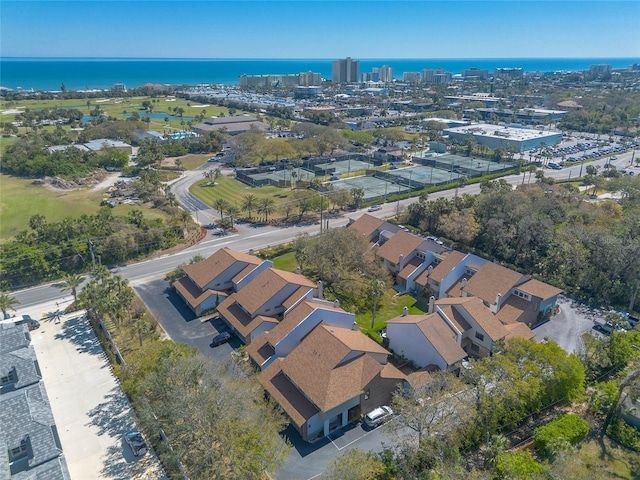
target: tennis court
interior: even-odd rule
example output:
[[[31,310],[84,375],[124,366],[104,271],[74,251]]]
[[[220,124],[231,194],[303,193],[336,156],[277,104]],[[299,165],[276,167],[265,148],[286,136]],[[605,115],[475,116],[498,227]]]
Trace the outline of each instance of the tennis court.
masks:
[[[373,167],[373,164],[365,161],[353,159],[347,159],[345,160],[341,160],[331,161],[314,165],[313,166],[314,173],[318,176],[330,175],[331,173],[346,174],[348,177],[352,172],[365,170]]]
[[[365,191],[364,201],[369,201],[379,199],[383,199],[388,196],[400,193],[408,192],[412,189],[404,185],[398,184],[383,179],[370,176],[360,176],[331,182],[335,189],[345,189],[350,191],[355,188],[361,188]]]
[[[442,155],[427,157],[414,157],[414,163],[419,163],[426,167],[432,167],[449,172],[451,170],[455,173],[466,176],[470,178],[484,175],[516,167],[515,164],[507,161],[497,162],[483,159],[446,154],[448,155]]]

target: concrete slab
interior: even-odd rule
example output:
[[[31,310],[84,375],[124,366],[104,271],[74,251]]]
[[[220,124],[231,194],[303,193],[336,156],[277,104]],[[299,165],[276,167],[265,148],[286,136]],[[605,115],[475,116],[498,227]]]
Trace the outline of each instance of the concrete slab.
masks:
[[[43,321],[40,328],[31,332],[33,343],[49,398],[71,478],[75,480],[115,479],[130,478],[165,479],[164,474],[152,453],[140,459],[135,457],[123,440],[124,433],[136,429],[130,405],[111,370],[109,362],[83,312],[61,316],[59,324],[53,321]],[[45,312],[51,307],[37,306]]]

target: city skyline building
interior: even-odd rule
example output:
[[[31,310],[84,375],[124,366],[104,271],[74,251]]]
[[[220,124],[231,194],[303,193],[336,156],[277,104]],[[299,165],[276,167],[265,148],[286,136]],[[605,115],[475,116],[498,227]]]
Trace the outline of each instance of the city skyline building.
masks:
[[[354,83],[358,82],[359,76],[359,60],[354,60],[350,57],[346,57],[345,59],[339,59],[332,62],[332,81],[335,83]]]

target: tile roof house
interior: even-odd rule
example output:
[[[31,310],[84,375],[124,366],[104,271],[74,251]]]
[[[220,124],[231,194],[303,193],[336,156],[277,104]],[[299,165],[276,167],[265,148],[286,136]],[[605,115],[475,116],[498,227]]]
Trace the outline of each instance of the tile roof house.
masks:
[[[261,271],[272,266],[272,262],[262,260],[255,256],[235,251],[226,247],[217,251],[206,260],[183,266],[185,276],[173,283],[178,294],[197,315],[201,315],[203,311],[215,308],[216,302],[220,303],[232,292],[239,290]]]
[[[389,341],[389,348],[397,354],[405,357],[421,368],[433,365],[442,370],[453,370],[457,368],[457,364],[469,355],[461,348],[461,335],[438,313],[411,315],[406,314],[387,321],[387,337]]]
[[[395,225],[395,230],[388,227],[389,223],[365,214],[349,225],[349,226],[380,246],[375,254],[383,259],[385,266],[396,282],[396,289],[400,292],[414,292],[427,297],[441,298],[474,296],[481,299],[503,324],[521,322],[532,325],[553,311],[561,290],[477,256],[449,249],[430,240],[403,230]]]
[[[5,454],[0,455],[0,478],[22,480],[33,479],[68,480],[70,476],[65,460],[50,405],[38,365],[34,348],[30,344],[30,336],[26,325],[0,325],[0,441]]]
[[[282,320],[270,330],[263,333],[248,345],[246,351],[253,362],[261,371],[277,358],[282,358],[289,354],[311,330],[321,323],[331,326],[349,329],[355,324],[355,314],[347,312],[341,309],[338,302],[329,302],[321,299],[305,298],[284,312]]]
[[[263,332],[273,329],[283,318],[285,312],[297,303],[306,298],[313,298],[314,294],[321,296],[320,287],[302,275],[287,272],[270,267],[264,269],[242,288],[225,299],[217,308],[220,316],[245,344],[249,344]]]
[[[388,351],[358,331],[331,326],[321,323],[305,336],[299,344],[284,358],[278,358],[259,374],[258,378],[270,396],[279,403],[304,440],[311,440],[329,435],[333,430],[346,426],[349,422],[349,417],[356,412],[363,412],[389,402],[392,392],[407,379],[405,375],[387,362]]]

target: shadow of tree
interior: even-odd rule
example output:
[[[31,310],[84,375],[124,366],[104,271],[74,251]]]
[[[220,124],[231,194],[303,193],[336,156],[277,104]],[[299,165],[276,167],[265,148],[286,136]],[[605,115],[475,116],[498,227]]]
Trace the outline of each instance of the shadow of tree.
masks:
[[[130,403],[117,385],[105,396],[104,401],[97,405],[88,412],[89,421],[86,426],[97,428],[97,435],[117,439],[116,443],[107,447],[101,473],[105,478],[124,479],[134,477],[131,465],[139,460],[123,440],[124,434],[135,429],[135,425],[130,415],[131,409]]]
[[[80,353],[86,353],[94,355],[105,355],[100,343],[92,329],[88,321],[84,315],[80,315],[69,319],[64,320],[61,331],[55,335],[54,339],[61,340],[68,340],[76,346],[76,350]]]

